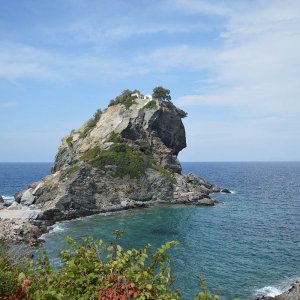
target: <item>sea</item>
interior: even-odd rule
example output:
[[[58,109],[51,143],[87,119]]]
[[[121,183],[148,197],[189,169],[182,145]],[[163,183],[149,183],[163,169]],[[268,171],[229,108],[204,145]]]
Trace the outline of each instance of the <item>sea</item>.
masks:
[[[43,236],[45,241],[40,248],[46,249],[54,265],[59,266],[59,249],[67,246],[63,238],[69,235],[80,241],[82,236],[91,235],[108,243],[113,240],[112,232],[117,229],[123,229],[125,233],[121,242],[125,248],[141,248],[149,243],[156,247],[167,241],[178,240],[180,244],[170,251],[174,284],[180,291],[184,300],[193,299],[199,289],[197,275],[205,280],[210,290],[224,299],[252,299],[260,295],[275,296],[288,288],[291,283],[300,277],[300,162],[189,162],[182,164],[184,173],[192,172],[221,187],[230,189],[232,194],[211,194],[212,198],[224,202],[213,207],[203,207],[179,205],[167,205],[137,210],[93,216],[55,224],[52,230]],[[0,163],[0,193],[7,201],[11,201],[16,192],[50,173],[51,163]]]

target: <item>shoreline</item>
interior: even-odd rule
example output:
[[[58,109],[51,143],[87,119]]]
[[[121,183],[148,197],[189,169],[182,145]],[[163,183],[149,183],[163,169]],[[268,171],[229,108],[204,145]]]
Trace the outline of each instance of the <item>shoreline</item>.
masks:
[[[116,205],[112,207],[108,207],[107,209],[95,212],[90,211],[88,212],[76,212],[81,215],[73,218],[68,218],[61,220],[52,222],[48,220],[29,220],[28,216],[29,216],[33,213],[38,213],[38,210],[26,209],[10,209],[6,208],[0,209],[0,223],[1,229],[5,223],[6,225],[6,229],[15,231],[11,239],[7,239],[8,242],[14,244],[25,244],[30,247],[36,247],[45,241],[43,236],[49,233],[53,230],[55,230],[55,225],[82,218],[92,217],[97,215],[102,216],[121,213],[123,212],[151,208],[157,206],[185,205],[196,205],[198,204],[192,201],[183,203],[179,203],[175,201],[165,202],[167,201],[150,201],[146,203],[137,203],[133,206],[128,206]],[[270,296],[264,295],[256,296],[252,299],[261,300],[289,300],[300,299],[295,297],[300,297],[300,279],[298,279],[283,290],[278,295]],[[217,200],[211,200],[216,204],[221,203]],[[41,225],[32,225],[37,222]],[[22,228],[25,234],[21,234]],[[0,238],[1,240],[1,233]]]
[[[55,224],[80,218],[111,213],[115,213],[130,210],[150,208],[155,206],[181,204],[182,205],[213,206],[216,204],[222,204],[223,202],[217,200],[213,200],[208,196],[196,201],[192,200],[180,201],[176,200],[168,201],[154,201],[140,202],[136,201],[128,202],[123,202],[119,205],[110,206],[104,209],[98,210],[83,211],[77,210],[71,211],[64,218],[57,220],[44,220],[38,219],[38,215],[42,210],[33,209],[13,203],[11,206],[0,209],[0,226],[2,230],[0,234],[0,240],[3,239],[9,242],[16,243],[20,243],[24,242],[30,246],[36,246],[43,242],[43,241],[40,237],[50,231]]]

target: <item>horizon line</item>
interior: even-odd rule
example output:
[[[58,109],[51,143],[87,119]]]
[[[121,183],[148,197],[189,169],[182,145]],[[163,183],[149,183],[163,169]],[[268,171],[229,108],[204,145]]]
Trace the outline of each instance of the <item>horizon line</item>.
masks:
[[[300,160],[235,160],[237,161],[231,160],[223,160],[225,161],[218,160],[214,161],[210,160],[212,161],[180,161],[180,163],[234,163],[243,162],[247,163],[252,162],[300,162]],[[54,161],[0,161],[0,165],[2,163],[12,163],[10,164],[17,163],[52,163],[53,165]]]

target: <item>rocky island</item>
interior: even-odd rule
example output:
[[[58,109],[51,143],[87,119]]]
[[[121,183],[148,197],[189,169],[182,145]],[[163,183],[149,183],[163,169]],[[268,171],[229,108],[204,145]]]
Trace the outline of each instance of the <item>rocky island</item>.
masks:
[[[31,184],[28,189],[19,191],[15,196],[15,200],[11,206],[0,211],[1,225],[3,229],[2,235],[14,239],[31,240],[47,230],[48,226],[58,221],[105,212],[144,207],[160,203],[176,203],[202,205],[214,205],[215,201],[210,198],[209,194],[213,192],[220,192],[220,188],[193,174],[182,175],[182,169],[177,157],[178,153],[186,147],[185,129],[181,119],[187,116],[184,111],[176,107],[170,100],[170,92],[162,87],[154,88],[153,94],[145,96],[138,91],[125,90],[121,95],[112,100],[107,108],[102,111],[98,110],[91,119],[62,139],[62,143],[57,153],[51,174],[40,181]]]

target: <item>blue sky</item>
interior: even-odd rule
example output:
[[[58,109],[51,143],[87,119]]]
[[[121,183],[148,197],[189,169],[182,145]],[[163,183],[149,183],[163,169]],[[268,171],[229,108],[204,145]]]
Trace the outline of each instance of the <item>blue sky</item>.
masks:
[[[274,160],[300,160],[300,1],[253,0],[249,1],[154,0],[54,0],[48,1],[0,0],[0,161],[53,161],[61,138],[74,128],[78,127],[99,108],[104,108],[108,102],[126,88],[135,89],[148,93],[157,85],[163,85],[171,90],[174,103],[188,112],[188,118],[184,119],[187,135],[188,147],[179,154],[180,161],[241,161]]]

